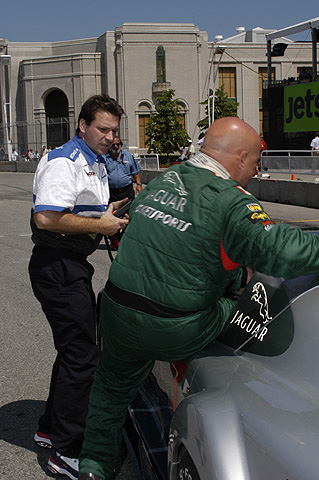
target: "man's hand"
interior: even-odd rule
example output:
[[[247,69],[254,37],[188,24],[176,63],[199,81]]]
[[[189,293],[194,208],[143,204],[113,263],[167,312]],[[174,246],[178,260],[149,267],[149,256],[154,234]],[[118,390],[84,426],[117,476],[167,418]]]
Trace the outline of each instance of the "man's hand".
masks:
[[[118,201],[112,202],[113,208],[113,212],[115,212],[117,210],[123,205],[128,202],[128,198],[127,197],[123,199]]]
[[[137,175],[133,175],[134,180],[136,184],[135,191],[137,196],[142,190],[144,188],[142,187],[142,183],[141,178],[139,173],[135,174]]]
[[[100,220],[99,225],[99,233],[106,235],[114,235],[120,230],[125,228],[129,221],[127,213],[123,218],[119,218],[113,215],[114,210],[117,210],[119,207],[127,202],[127,199],[123,199],[125,200],[118,201],[110,204],[106,213],[101,216],[99,220]]]
[[[126,203],[127,199],[110,204],[107,211],[100,217],[87,217],[64,212],[48,211],[42,211],[34,214],[34,219],[36,226],[40,229],[44,229],[63,234],[86,234],[99,233],[105,235],[113,235],[125,227],[128,223],[128,215],[126,214],[124,218],[118,218],[113,215],[114,206],[119,206]]]

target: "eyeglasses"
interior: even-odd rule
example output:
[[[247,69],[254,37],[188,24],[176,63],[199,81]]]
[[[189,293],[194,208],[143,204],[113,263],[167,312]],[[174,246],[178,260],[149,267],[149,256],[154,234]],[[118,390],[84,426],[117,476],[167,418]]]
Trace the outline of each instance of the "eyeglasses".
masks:
[[[113,143],[112,147],[113,146],[120,146],[120,143]]]

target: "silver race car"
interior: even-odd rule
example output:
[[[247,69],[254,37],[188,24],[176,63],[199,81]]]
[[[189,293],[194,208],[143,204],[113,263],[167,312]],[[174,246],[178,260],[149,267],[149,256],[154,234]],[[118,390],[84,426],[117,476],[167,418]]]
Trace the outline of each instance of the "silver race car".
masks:
[[[173,364],[157,363],[152,373],[139,390],[136,398],[130,407],[124,437],[140,480],[317,480],[319,476],[319,285],[319,276],[307,276],[289,280],[277,279],[256,273],[240,298],[220,337],[194,358]]]

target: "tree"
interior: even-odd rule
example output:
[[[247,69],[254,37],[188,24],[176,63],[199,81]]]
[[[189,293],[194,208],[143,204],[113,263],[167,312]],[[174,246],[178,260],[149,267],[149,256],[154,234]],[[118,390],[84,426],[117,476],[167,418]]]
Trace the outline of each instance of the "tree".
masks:
[[[149,145],[148,153],[152,152],[164,155],[166,155],[166,162],[168,160],[169,155],[177,151],[182,146],[187,144],[189,137],[185,129],[182,124],[182,116],[181,111],[176,99],[174,99],[175,90],[170,89],[168,90],[164,90],[158,98],[156,105],[156,112],[152,113],[146,128],[146,144]]]
[[[222,85],[215,92],[214,118],[215,120],[222,117],[230,116],[237,117],[237,109],[240,104],[236,101],[228,98],[228,96],[224,89],[224,85]],[[201,102],[202,105],[206,105],[205,112],[206,110],[206,117],[198,122],[197,126],[201,129],[200,138],[204,136],[209,125],[208,118],[208,100]],[[212,96],[214,91],[210,88],[210,112],[212,112],[212,106],[213,100]]]

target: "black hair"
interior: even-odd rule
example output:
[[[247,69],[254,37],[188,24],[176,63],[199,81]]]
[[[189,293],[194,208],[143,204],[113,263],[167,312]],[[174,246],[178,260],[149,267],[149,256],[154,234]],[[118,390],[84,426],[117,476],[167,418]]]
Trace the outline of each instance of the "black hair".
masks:
[[[95,118],[97,111],[101,110],[112,114],[120,119],[124,112],[122,108],[115,99],[112,98],[105,94],[99,95],[94,95],[87,99],[82,106],[78,119],[78,125],[76,131],[78,135],[80,132],[79,124],[81,119],[84,119],[88,126]]]
[[[113,138],[118,138],[119,139],[120,147],[124,146],[123,145],[123,143],[118,135],[117,135]]]

